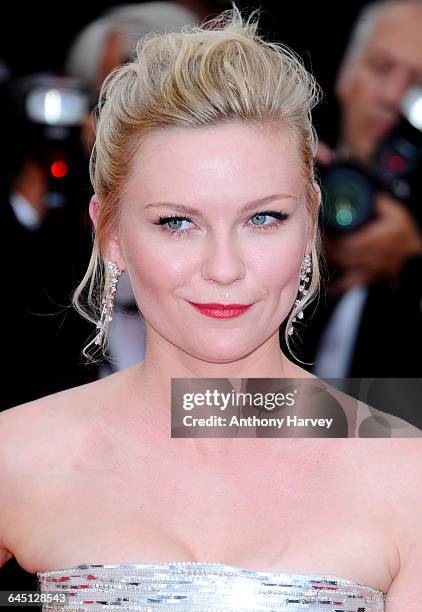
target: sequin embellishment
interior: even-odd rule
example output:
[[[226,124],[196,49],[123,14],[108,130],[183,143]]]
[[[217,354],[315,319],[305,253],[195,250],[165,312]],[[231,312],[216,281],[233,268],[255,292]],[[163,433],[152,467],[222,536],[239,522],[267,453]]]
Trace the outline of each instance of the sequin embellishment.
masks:
[[[182,562],[161,562],[157,563],[101,564],[83,564],[71,568],[37,573],[40,592],[68,593],[67,604],[43,604],[43,611],[84,611],[95,612],[109,609],[149,611],[231,612],[247,610],[274,612],[292,611],[315,612],[384,612],[384,594],[376,589],[334,576],[258,571],[220,563]]]

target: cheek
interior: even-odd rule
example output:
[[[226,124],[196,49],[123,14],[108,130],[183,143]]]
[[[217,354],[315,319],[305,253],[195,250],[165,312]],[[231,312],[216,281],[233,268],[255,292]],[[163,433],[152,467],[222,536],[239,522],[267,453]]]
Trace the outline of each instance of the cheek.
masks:
[[[257,249],[249,253],[249,268],[255,277],[256,282],[261,284],[276,298],[281,295],[283,299],[293,291],[293,298],[297,290],[298,280],[303,255],[305,239],[302,235],[296,236],[291,233],[275,240],[264,248]]]
[[[378,92],[379,86],[372,73],[364,71],[356,80],[349,95],[349,112],[355,117],[363,121],[372,107],[378,96]]]
[[[148,295],[167,293],[173,288],[178,286],[190,273],[192,266],[192,260],[187,256],[186,249],[181,248],[175,249],[172,243],[166,244],[165,240],[156,241],[147,236],[134,237],[129,234],[126,238],[127,254],[125,258],[135,294],[141,301]],[[169,237],[169,241],[177,240]]]

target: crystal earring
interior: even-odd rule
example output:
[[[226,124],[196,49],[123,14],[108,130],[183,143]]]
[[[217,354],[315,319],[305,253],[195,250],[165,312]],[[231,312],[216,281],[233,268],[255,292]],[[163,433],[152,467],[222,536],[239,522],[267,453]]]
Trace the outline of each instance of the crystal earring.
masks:
[[[306,255],[303,259],[301,267],[300,275],[300,279],[298,291],[298,296],[295,302],[295,307],[299,306],[309,290],[307,287],[310,280],[311,266],[311,255]],[[293,325],[298,319],[303,319],[304,315],[303,310],[300,310],[292,320],[292,324],[288,330],[288,334],[292,335],[294,330]]]
[[[105,293],[102,300],[101,316],[95,327],[99,330],[93,342],[97,345],[101,344],[109,324],[112,320],[112,315],[116,290],[120,276],[126,271],[124,270],[120,270],[114,262],[108,260],[108,268],[110,275],[110,283],[108,289]]]

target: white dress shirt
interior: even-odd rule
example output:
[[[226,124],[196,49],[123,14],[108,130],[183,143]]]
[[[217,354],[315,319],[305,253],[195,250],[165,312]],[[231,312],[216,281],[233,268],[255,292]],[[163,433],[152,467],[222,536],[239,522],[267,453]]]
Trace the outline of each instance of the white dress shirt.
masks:
[[[16,192],[10,193],[9,199],[11,206],[18,221],[29,230],[38,230],[42,223],[41,216],[24,196]]]
[[[349,374],[355,345],[364,307],[368,296],[369,286],[358,285],[352,288],[343,295],[335,307],[320,339],[315,359],[314,374],[322,378],[347,378]]]

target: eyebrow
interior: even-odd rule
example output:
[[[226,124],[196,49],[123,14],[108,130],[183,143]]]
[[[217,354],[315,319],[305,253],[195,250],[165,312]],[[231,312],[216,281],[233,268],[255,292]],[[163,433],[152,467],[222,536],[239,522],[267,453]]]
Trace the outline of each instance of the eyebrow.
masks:
[[[297,199],[297,197],[289,194],[274,194],[251,201],[246,204],[237,211],[239,213],[245,213],[255,209],[259,206],[270,203],[275,200],[286,199]],[[203,218],[203,212],[188,206],[177,203],[166,202],[149,203],[145,208],[168,207],[183,213],[195,216],[199,218]]]

